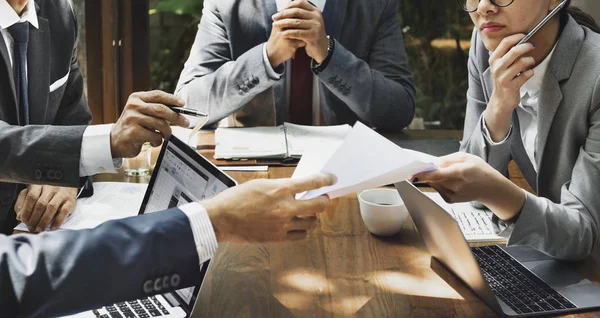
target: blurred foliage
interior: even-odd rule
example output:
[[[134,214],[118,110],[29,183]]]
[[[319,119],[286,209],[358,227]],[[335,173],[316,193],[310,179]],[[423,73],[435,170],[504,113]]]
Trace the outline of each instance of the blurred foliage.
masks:
[[[159,0],[154,2],[149,13],[152,18],[158,18],[160,28],[159,32],[160,36],[151,38],[151,69],[150,71],[152,88],[171,92],[175,91],[177,82],[194,40],[199,22],[202,14],[203,4],[203,0]],[[163,23],[163,20],[171,21],[171,23]],[[153,41],[158,41],[158,43],[153,43]],[[172,26],[176,23],[176,27]]]
[[[462,129],[466,105],[466,93],[468,84],[467,71],[468,47],[461,48],[460,43],[471,38],[472,24],[467,14],[460,10],[455,1],[425,0],[398,0],[400,5],[398,17],[403,29],[408,57],[411,70],[414,74],[417,91],[416,109],[417,115],[429,123],[428,128],[453,129]],[[155,0],[149,14],[176,21],[179,27],[174,35],[172,26],[161,24],[160,36],[152,38],[151,41],[158,41],[158,50],[153,50],[151,69],[151,85],[155,88],[171,92],[175,90],[176,84],[193,42],[201,16],[203,5],[203,0]],[[435,45],[440,39],[442,44]]]
[[[416,116],[424,118],[425,122],[429,122],[428,128],[453,129],[462,129],[464,124],[464,117],[466,106],[466,93],[468,86],[468,73],[467,69],[468,49],[464,43],[470,40],[472,29],[472,23],[468,15],[461,10],[455,1],[423,0],[399,0],[400,5],[399,20],[403,28],[410,68],[415,77],[415,84],[417,88]],[[461,48],[461,39],[464,47]]]

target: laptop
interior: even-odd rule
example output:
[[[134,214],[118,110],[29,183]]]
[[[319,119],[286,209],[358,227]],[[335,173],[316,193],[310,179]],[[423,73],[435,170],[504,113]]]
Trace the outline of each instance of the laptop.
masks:
[[[579,275],[566,264],[528,247],[508,247],[501,245],[493,245],[481,247],[469,247],[457,223],[451,215],[409,182],[405,181],[395,185],[405,204],[430,253],[443,265],[460,279],[484,302],[500,316],[519,317],[541,315],[560,315],[580,311],[600,308],[600,287]]]
[[[176,137],[172,136],[169,140],[164,142],[139,211],[139,214],[151,213],[177,207],[185,204],[210,198],[227,189],[235,186],[236,182],[205,158]],[[74,317],[91,317],[112,318],[116,317],[131,318],[147,318],[151,317],[172,318],[182,318],[191,316],[202,284],[192,287],[131,301],[125,301],[75,315]],[[209,267],[209,260],[201,265],[200,272],[202,282]]]

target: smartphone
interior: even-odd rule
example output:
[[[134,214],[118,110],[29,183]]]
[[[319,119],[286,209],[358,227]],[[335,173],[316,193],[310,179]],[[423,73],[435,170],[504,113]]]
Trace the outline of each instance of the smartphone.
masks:
[[[553,18],[560,10],[564,8],[568,1],[569,0],[564,0],[551,12],[530,32],[517,44],[517,46],[525,43],[529,41],[539,30],[543,28],[545,24]]]

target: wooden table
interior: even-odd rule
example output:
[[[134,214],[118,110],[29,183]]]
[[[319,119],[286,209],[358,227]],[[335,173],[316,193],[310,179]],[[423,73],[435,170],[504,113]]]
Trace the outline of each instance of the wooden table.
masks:
[[[436,262],[432,258],[410,218],[398,234],[389,238],[381,238],[371,235],[363,224],[356,195],[350,195],[332,201],[326,212],[319,216],[319,226],[304,241],[255,246],[243,246],[231,244],[220,244],[219,249],[213,260],[199,298],[199,305],[204,317],[403,317],[407,316],[428,317],[481,317],[494,316],[493,312],[472,293],[468,288]],[[292,176],[294,167],[271,167],[268,172],[230,172],[231,176],[241,183],[257,178],[280,178]],[[590,259],[573,265],[584,276],[600,284],[600,268]],[[116,176],[100,176],[96,180],[147,182],[147,178],[126,178]],[[576,317],[600,317],[600,313],[587,313]]]

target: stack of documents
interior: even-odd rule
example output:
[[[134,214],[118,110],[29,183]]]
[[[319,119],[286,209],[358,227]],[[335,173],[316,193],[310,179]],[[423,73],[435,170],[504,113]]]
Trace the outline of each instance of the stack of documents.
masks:
[[[90,197],[78,199],[76,208],[59,229],[77,230],[93,228],[109,220],[118,219],[137,215],[144,197],[148,184],[121,183],[113,182],[94,182],[94,195]],[[14,229],[20,231],[28,231],[27,226],[21,223]]]
[[[330,173],[337,176],[338,181],[335,185],[308,192],[297,196],[302,199],[311,199],[326,194],[332,199],[366,189],[387,185],[408,179],[418,173],[435,170],[435,157],[401,148],[363,124],[358,121],[342,143],[338,143],[333,147],[331,143],[324,147],[314,147],[304,155],[292,178],[296,178],[318,173]]]

